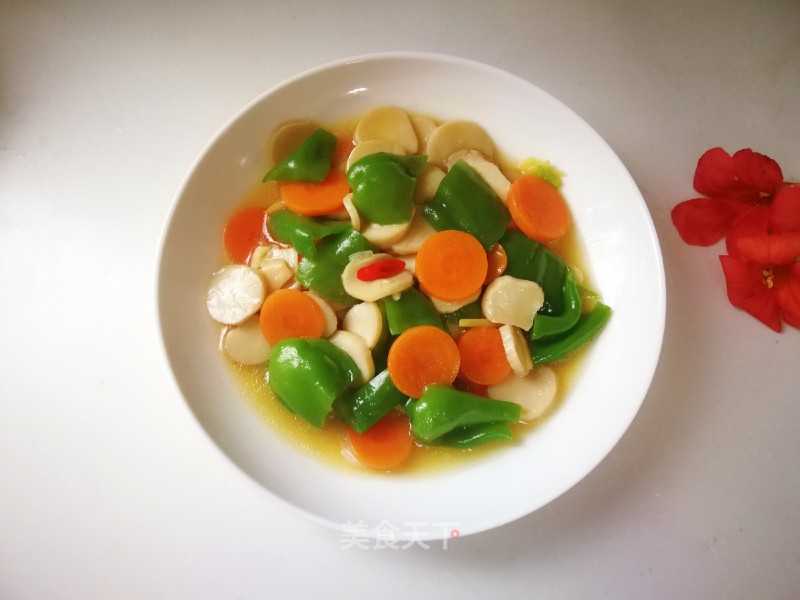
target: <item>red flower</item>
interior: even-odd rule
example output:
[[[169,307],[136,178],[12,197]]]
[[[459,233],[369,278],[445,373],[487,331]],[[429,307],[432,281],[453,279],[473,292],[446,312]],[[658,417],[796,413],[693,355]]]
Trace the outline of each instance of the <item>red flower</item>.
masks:
[[[731,156],[722,148],[716,147],[705,152],[698,161],[693,184],[696,191],[708,197],[691,199],[678,204],[672,211],[672,220],[682,239],[688,244],[705,246],[712,245],[720,240],[728,233],[738,220],[756,206],[769,202],[774,194],[783,184],[783,175],[779,165],[771,158],[744,148]]]
[[[784,186],[775,196],[770,206],[758,206],[740,217],[729,233],[726,242],[729,256],[719,256],[726,280],[728,297],[732,304],[746,311],[774,330],[780,332],[782,321],[794,327],[800,327],[800,247],[800,184]]]

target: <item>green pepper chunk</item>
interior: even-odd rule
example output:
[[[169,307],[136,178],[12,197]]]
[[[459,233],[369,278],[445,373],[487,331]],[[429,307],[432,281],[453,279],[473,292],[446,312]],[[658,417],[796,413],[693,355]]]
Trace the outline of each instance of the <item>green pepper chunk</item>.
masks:
[[[497,196],[474,169],[465,162],[460,160],[453,165],[440,183],[434,196],[423,208],[423,216],[430,225],[438,231],[449,230],[461,230],[477,238],[487,252],[501,238],[510,220],[510,216],[506,208]]]
[[[360,388],[351,396],[347,397],[343,396],[335,401],[334,408],[339,416],[358,433],[363,433],[407,398],[394,385],[389,375],[388,370],[384,370]]]
[[[387,319],[389,331],[393,335],[398,335],[415,326],[430,325],[444,329],[441,315],[426,296],[414,288],[409,288],[400,294],[398,299],[388,296],[383,299],[383,304]]]
[[[604,304],[598,302],[590,313],[581,316],[575,326],[563,336],[534,343],[531,343],[531,352],[534,364],[538,365],[553,362],[563,358],[586,342],[594,338],[605,326],[611,315],[611,308]]]
[[[539,284],[544,293],[544,304],[539,313],[549,315],[556,315],[561,313],[564,308],[563,288],[567,269],[562,259],[541,244],[529,238],[521,232],[510,230],[503,235],[499,242],[507,254],[507,266],[504,274],[518,278],[533,281]]]
[[[268,376],[268,384],[279,399],[284,404],[293,412],[319,429],[323,426],[335,400],[353,385],[360,375],[359,370],[352,358],[327,340],[311,338],[292,338],[280,341],[271,349]]]
[[[319,183],[325,179],[329,171],[331,162],[337,143],[337,136],[319,127],[291,153],[267,172],[263,179],[265,182],[270,180],[296,182]]]
[[[297,214],[289,210],[282,210],[269,216],[268,223],[268,228],[274,239],[292,246],[303,256],[315,257],[317,251],[316,242],[330,235],[351,230],[351,224],[345,221],[319,220]]]
[[[448,446],[458,448],[469,448],[486,443],[494,441],[509,441],[514,437],[511,429],[506,423],[485,423],[474,425],[466,426],[462,428],[456,429],[442,436],[437,442],[438,445]]]
[[[342,282],[341,275],[352,254],[363,251],[375,249],[369,241],[357,232],[351,230],[325,237],[316,244],[316,253],[315,257],[303,256],[298,266],[296,278],[302,285],[323,297],[348,306],[355,304],[359,301],[345,292]]]
[[[516,422],[520,420],[521,406],[510,402],[488,399],[466,392],[459,391],[444,385],[429,385],[419,400],[407,404],[406,409],[412,424],[412,433],[417,440],[423,443],[434,443],[443,436],[454,430],[467,426],[495,422]]]
[[[573,270],[568,269],[563,288],[563,309],[561,314],[553,316],[547,315],[537,315],[534,320],[533,326],[531,330],[530,339],[535,341],[556,336],[567,332],[578,322],[582,311],[581,293],[580,286],[575,282]]]
[[[416,177],[428,159],[425,155],[402,156],[381,152],[367,155],[351,166],[347,173],[348,182],[352,190],[352,201],[361,216],[368,221],[381,225],[408,223],[413,215],[413,195],[416,184]]]

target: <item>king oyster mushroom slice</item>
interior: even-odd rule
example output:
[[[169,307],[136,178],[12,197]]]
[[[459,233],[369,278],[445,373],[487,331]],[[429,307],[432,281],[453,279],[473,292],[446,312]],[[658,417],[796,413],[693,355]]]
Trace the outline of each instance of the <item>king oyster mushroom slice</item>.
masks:
[[[499,330],[503,347],[509,364],[516,375],[521,377],[527,375],[533,366],[530,350],[526,340],[520,329],[512,325],[502,325]]]
[[[478,290],[472,295],[464,300],[451,302],[440,300],[432,296],[428,296],[431,302],[438,312],[445,314],[449,314],[454,312],[477,300],[480,296],[481,290]]]
[[[533,369],[525,376],[512,375],[499,383],[488,387],[487,394],[491,399],[500,399],[516,403],[522,406],[521,419],[525,421],[531,421],[543,415],[554,402],[558,387],[555,372],[547,366],[538,366]]]
[[[343,205],[350,218],[352,229],[357,232],[361,230],[362,222],[358,211],[352,201],[352,193],[348,193],[343,199]]]
[[[449,170],[457,161],[462,160],[475,170],[478,174],[500,199],[505,205],[507,201],[508,188],[511,186],[510,182],[496,164],[486,159],[479,151],[472,149],[460,150],[449,157],[447,161]]]
[[[437,125],[435,121],[427,117],[419,116],[411,116],[410,119],[418,140],[420,153],[426,153],[427,143],[431,133],[436,129]]]
[[[256,365],[265,363],[268,359],[271,348],[261,332],[258,315],[253,315],[237,326],[227,326],[224,330],[222,335],[221,346],[226,355],[234,361],[243,365]]]
[[[408,115],[404,110],[393,106],[385,106],[371,110],[361,117],[356,127],[354,137],[355,141],[359,143],[369,140],[383,140],[396,143],[403,147],[408,154],[416,154],[418,147],[417,137]]]
[[[375,367],[373,358],[369,347],[364,339],[359,335],[350,331],[338,330],[328,339],[331,343],[339,348],[349,355],[353,359],[361,374],[361,379],[358,383],[362,385],[373,378],[375,374]]]
[[[383,317],[380,308],[376,302],[362,302],[351,307],[344,316],[342,323],[342,330],[357,334],[363,338],[370,349],[374,349],[380,339],[383,329]]]
[[[347,159],[346,168],[349,172],[351,166],[366,156],[380,152],[398,155],[405,155],[406,151],[405,147],[395,142],[379,139],[372,139],[358,143],[353,149]]]
[[[306,291],[301,293],[303,293],[311,298],[320,308],[324,317],[324,326],[323,337],[329,337],[337,330],[338,324],[338,319],[332,306],[327,301],[311,291]]]
[[[417,178],[413,198],[414,203],[419,204],[423,204],[433,198],[442,180],[445,176],[445,172],[437,166],[429,163],[427,163],[422,169]]]
[[[357,276],[358,270],[379,260],[395,258],[389,254],[374,254],[349,261],[342,274],[343,287],[347,293],[357,299],[368,302],[374,302],[384,297],[399,293],[413,286],[413,276],[409,271],[405,270],[391,277],[369,281],[361,281]]]
[[[369,223],[361,229],[361,233],[368,241],[382,249],[386,250],[398,243],[404,238],[412,227],[413,219],[408,222],[399,224],[381,225]]]
[[[540,286],[535,282],[517,278],[507,275],[499,276],[487,286],[481,304],[482,311],[485,317],[494,323],[514,325],[527,331],[531,328],[535,315],[544,304],[544,294]]]
[[[475,122],[469,121],[450,121],[439,126],[431,133],[426,150],[429,162],[446,169],[447,159],[457,151],[472,149],[477,150],[485,156],[490,157],[494,156],[494,146],[492,140],[483,128]]]
[[[288,122],[278,127],[272,135],[270,139],[269,148],[269,158],[272,165],[277,164],[292,152],[320,126],[309,120],[297,120]]]
[[[415,212],[408,228],[402,237],[388,248],[391,252],[398,255],[415,254],[426,240],[437,233],[423,217],[422,211],[419,210]]]
[[[250,267],[243,265],[226,265],[214,273],[207,294],[207,308],[210,315],[214,320],[227,325],[237,325],[256,313],[260,308],[266,296],[266,286],[260,274]]]

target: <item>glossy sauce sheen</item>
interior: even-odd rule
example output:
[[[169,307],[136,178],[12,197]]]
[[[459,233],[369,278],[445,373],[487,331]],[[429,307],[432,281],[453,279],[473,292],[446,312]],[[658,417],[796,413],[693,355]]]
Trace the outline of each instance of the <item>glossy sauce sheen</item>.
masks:
[[[267,365],[245,366],[233,362],[220,352],[241,388],[243,394],[259,415],[291,445],[335,468],[364,472],[371,470],[361,465],[350,455],[346,440],[346,425],[330,415],[324,428],[317,429],[285,408],[275,396],[267,382],[268,372]],[[489,443],[469,449],[416,445],[408,459],[390,471],[394,474],[429,472],[452,468],[505,448],[510,443]],[[567,396],[572,381],[579,369],[583,353],[582,347],[566,360],[548,365],[555,371],[558,383],[556,399],[546,413],[530,423],[512,425],[514,437],[510,444],[518,443],[523,436],[528,435],[558,409]],[[566,235],[548,246],[570,265],[579,268],[584,274],[586,284],[592,287],[575,229],[571,227]],[[239,208],[251,206],[267,207],[279,199],[278,185],[274,182],[258,182],[241,201]],[[352,137],[358,117],[338,124],[322,126],[340,138]],[[502,169],[511,180],[520,174],[517,169],[508,166],[512,163],[501,156],[495,156]]]

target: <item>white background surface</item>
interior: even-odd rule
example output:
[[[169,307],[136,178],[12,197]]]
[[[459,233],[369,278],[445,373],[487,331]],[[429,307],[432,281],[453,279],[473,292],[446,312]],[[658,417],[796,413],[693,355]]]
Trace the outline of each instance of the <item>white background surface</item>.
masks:
[[[795,598],[800,588],[800,410],[799,331],[776,334],[728,304],[717,256],[722,250],[688,247],[680,241],[669,220],[671,206],[692,195],[691,182],[696,159],[708,147],[753,148],[778,160],[787,179],[800,180],[800,39],[798,2],[439,2],[316,2],[186,3],[18,2],[0,3],[0,485],[0,598],[173,598],[360,597],[707,598]],[[343,549],[340,535],[291,515],[231,466],[197,426],[171,380],[159,346],[154,310],[156,247],[173,194],[204,143],[245,103],[288,76],[334,58],[385,50],[429,50],[480,60],[521,75],[562,100],[595,127],[625,162],[648,203],[661,239],[667,276],[668,310],[664,348],[653,386],[629,432],[595,472],[556,501],[522,520],[484,534],[407,550]]]

